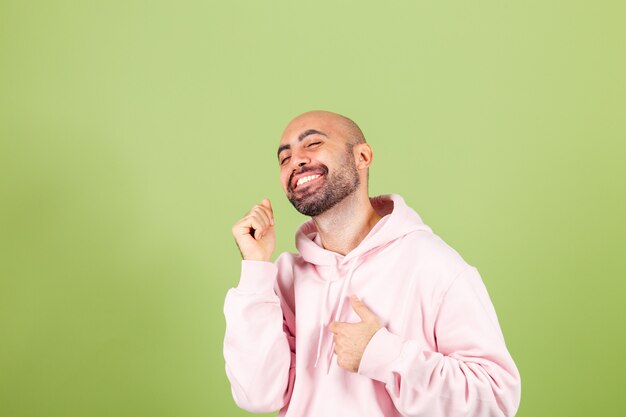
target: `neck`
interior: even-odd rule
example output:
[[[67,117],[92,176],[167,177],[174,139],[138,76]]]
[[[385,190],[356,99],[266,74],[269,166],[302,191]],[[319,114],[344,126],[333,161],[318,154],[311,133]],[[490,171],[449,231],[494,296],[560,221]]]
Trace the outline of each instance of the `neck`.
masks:
[[[345,255],[358,246],[370,231],[381,218],[372,206],[366,191],[362,192],[357,191],[346,198],[332,208],[321,214],[313,218],[321,239],[323,247],[328,250]]]

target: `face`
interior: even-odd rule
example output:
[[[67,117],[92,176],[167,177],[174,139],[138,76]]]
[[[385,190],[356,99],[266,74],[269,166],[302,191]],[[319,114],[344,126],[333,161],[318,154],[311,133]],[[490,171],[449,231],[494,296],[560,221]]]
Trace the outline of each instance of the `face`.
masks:
[[[280,167],[280,173],[281,183],[288,199],[299,212],[305,215],[313,217],[323,213],[343,200],[358,189],[360,183],[360,179],[351,145],[341,132],[327,121],[314,118],[306,118],[301,121],[295,120],[286,129],[279,147],[278,159]]]

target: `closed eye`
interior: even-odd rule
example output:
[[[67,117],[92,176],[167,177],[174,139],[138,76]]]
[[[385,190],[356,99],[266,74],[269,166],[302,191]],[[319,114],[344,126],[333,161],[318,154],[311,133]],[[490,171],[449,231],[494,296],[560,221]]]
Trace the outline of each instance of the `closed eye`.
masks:
[[[313,147],[321,144],[321,142],[319,141],[317,142],[313,142],[307,145],[308,149],[310,147]]]
[[[288,156],[284,158],[280,161],[280,165],[284,165],[284,163],[288,161],[290,158],[290,156]]]

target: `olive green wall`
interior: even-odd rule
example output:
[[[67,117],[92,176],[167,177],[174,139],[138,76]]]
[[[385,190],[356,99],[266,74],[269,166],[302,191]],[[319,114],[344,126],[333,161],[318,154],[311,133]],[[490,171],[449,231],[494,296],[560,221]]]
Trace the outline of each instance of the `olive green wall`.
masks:
[[[626,335],[624,330],[626,201],[626,35],[624,2],[543,1],[363,2],[172,1],[34,2],[3,0],[0,5],[0,417],[244,416],[231,399],[222,356],[224,294],[238,282],[239,255],[229,231],[232,224],[264,196],[275,204],[279,251],[294,250],[293,230],[306,219],[295,212],[281,193],[275,151],[282,129],[293,116],[310,109],[328,109],[348,115],[360,124],[375,151],[370,193],[400,193],[433,230],[480,270],[498,313],[507,344],[522,374],[523,390],[519,416],[623,416]]]

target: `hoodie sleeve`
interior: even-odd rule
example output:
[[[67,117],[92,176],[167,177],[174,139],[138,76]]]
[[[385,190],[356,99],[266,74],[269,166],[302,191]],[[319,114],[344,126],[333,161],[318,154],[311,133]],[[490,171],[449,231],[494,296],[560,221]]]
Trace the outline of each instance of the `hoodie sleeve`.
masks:
[[[419,341],[402,338],[383,327],[374,335],[365,350],[358,372],[383,383],[394,404],[403,416],[433,416],[437,415],[470,417],[479,416],[514,416],[519,406],[521,393],[521,382],[519,373],[506,347],[496,314],[486,289],[476,268],[470,266],[457,276],[443,297],[435,322],[436,351],[427,351]]]
[[[278,270],[276,265],[270,262],[252,261],[243,260],[239,285],[229,290],[225,299],[224,311],[226,322],[226,328],[223,348],[227,375],[230,382],[233,398],[238,406],[250,412],[263,413],[277,411],[290,401],[295,375],[295,338],[284,315],[276,288]],[[293,318],[292,314],[287,315]]]

